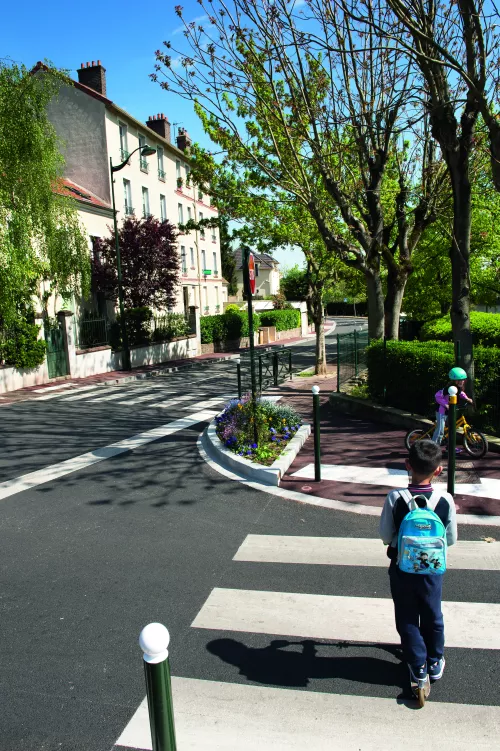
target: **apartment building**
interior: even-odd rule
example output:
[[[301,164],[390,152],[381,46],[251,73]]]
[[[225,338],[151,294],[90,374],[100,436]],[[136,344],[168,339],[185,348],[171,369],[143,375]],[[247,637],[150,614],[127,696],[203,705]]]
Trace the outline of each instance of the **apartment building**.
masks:
[[[132,155],[123,169],[113,174],[118,223],[128,216],[144,217],[151,214],[161,220],[167,219],[175,225],[185,223],[191,218],[196,221],[218,216],[208,197],[192,185],[189,176],[189,148],[191,141],[186,130],[179,128],[174,144],[171,137],[171,124],[164,114],[151,115],[146,122],[141,122],[108,98],[106,87],[106,72],[100,61],[80,65],[77,80],[62,83],[57,97],[49,104],[48,115],[64,144],[65,170],[65,184],[78,200],[80,218],[89,235],[89,249],[93,238],[108,236],[112,224],[110,163],[118,165]],[[174,312],[186,311],[190,305],[198,306],[202,314],[213,314],[223,310],[223,303],[227,298],[227,284],[221,274],[219,231],[211,228],[204,231],[191,231],[180,236],[177,241],[182,270]],[[157,152],[146,159],[133,150],[148,144]],[[78,193],[92,197],[93,206],[84,198]],[[43,71],[44,65],[39,62],[34,71]]]

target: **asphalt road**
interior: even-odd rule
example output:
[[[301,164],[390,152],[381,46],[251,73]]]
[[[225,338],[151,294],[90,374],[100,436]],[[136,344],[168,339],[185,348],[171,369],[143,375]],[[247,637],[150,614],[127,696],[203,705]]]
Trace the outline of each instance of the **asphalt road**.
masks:
[[[235,392],[235,363],[227,362],[94,391],[79,399],[64,394],[46,401],[28,401],[1,408],[0,488],[17,488],[16,478],[173,422],[177,432],[81,469],[0,498],[1,571],[0,580],[0,628],[1,674],[0,751],[110,751],[146,693],[137,638],[144,625],[155,620],[167,625],[171,634],[171,668],[175,676],[342,694],[394,698],[407,683],[393,646],[316,641],[315,657],[329,655],[343,645],[343,661],[322,674],[303,663],[300,677],[279,659],[269,661],[265,651],[274,635],[198,629],[190,626],[214,587],[374,597],[389,597],[386,569],[288,564],[236,562],[232,559],[247,534],[353,537],[377,537],[377,519],[297,504],[234,482],[215,472],[201,458],[195,443],[206,422],[196,422],[185,428],[177,422],[199,412],[202,404]],[[432,691],[435,701],[498,705],[497,677],[500,666],[499,653],[494,650],[450,649],[446,680]],[[452,572],[447,577],[446,599],[468,602],[498,602],[500,572]],[[230,638],[255,656],[251,670],[242,669],[220,645]],[[313,344],[295,346],[293,359],[306,367],[312,362]],[[477,539],[488,530],[464,528],[462,538]]]

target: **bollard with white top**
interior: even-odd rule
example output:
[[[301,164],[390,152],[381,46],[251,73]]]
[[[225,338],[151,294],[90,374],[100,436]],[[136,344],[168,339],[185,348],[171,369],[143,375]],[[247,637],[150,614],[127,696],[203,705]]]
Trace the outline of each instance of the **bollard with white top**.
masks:
[[[321,480],[321,461],[320,438],[320,418],[319,411],[320,407],[319,396],[320,388],[316,385],[312,386],[313,400],[313,416],[314,438],[315,469],[315,481],[318,482]]]
[[[235,359],[237,370],[237,374],[238,394],[238,398],[241,399],[242,395],[241,373],[241,357],[240,359],[239,357]]]
[[[176,744],[170,671],[168,656],[168,647],[170,640],[169,632],[165,626],[159,623],[149,623],[141,632],[139,639],[139,644],[143,652],[148,705],[152,743],[152,751],[176,751]]]
[[[448,467],[447,490],[452,496],[455,491],[456,452],[456,411],[458,388],[451,385],[448,389],[449,398],[448,419]]]

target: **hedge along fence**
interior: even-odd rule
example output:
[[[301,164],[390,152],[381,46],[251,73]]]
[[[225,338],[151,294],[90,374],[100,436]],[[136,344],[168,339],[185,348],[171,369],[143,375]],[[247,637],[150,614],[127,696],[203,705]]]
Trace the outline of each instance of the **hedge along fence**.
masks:
[[[298,328],[301,326],[301,315],[300,310],[292,308],[293,309],[288,309],[263,311],[259,314],[260,318],[260,325],[267,327],[275,326],[277,331],[283,331]]]
[[[41,327],[37,325],[20,319],[7,328],[0,327],[0,366],[9,366],[21,369],[32,369],[36,368],[44,362],[46,350],[46,342],[37,338]]]
[[[454,349],[452,342],[412,342],[390,341],[384,342],[380,340],[370,344],[367,351],[369,395],[374,401],[419,414],[433,416],[435,411],[435,392],[448,383],[448,372],[455,363]],[[500,433],[500,351],[495,348],[475,347],[474,351],[475,371],[474,387],[477,410],[473,423],[497,435]],[[465,386],[465,392],[470,386],[469,381]]]
[[[472,311],[470,315],[472,336],[473,344],[488,347],[500,347],[500,315],[492,313],[485,313]],[[452,341],[452,328],[449,314],[441,318],[424,324],[420,332],[420,339],[424,341],[431,340],[448,341]]]
[[[232,309],[228,309],[224,314],[204,316],[200,319],[201,337],[201,343],[206,344],[216,342],[240,339],[249,335],[248,326],[248,317],[246,311],[239,311]],[[254,332],[260,327],[261,323],[259,314],[253,312],[253,320]]]

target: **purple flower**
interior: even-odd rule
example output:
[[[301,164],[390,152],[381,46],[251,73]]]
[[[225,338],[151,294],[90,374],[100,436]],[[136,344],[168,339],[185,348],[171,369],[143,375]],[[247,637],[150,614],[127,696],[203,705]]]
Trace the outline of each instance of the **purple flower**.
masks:
[[[257,447],[257,443],[252,443],[251,446],[252,449],[256,449]]]

